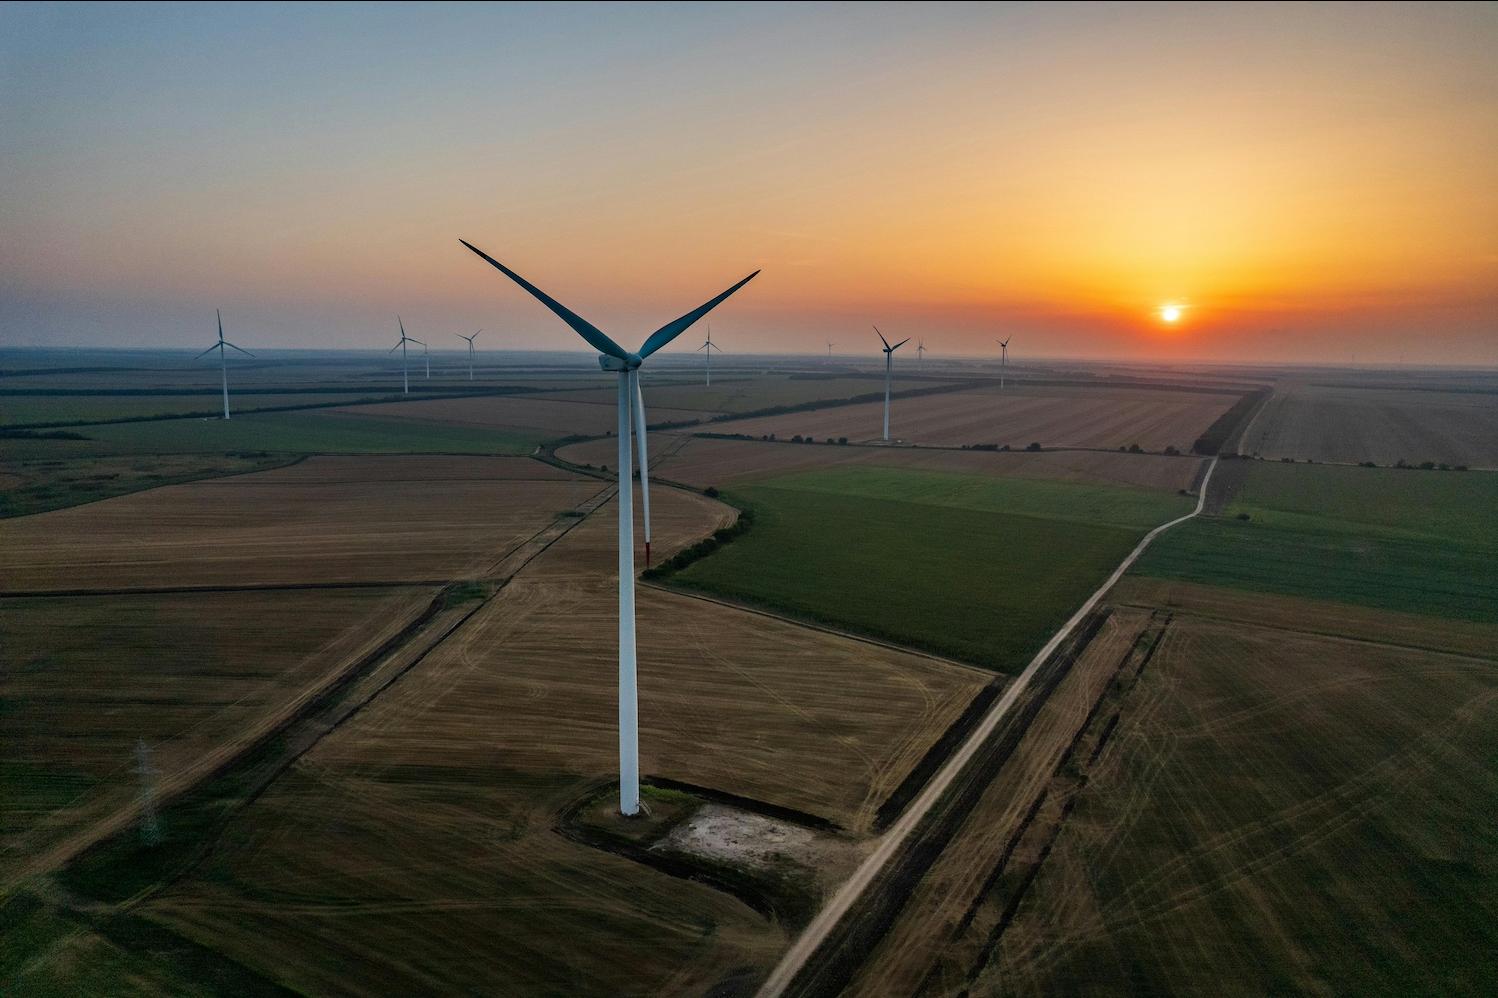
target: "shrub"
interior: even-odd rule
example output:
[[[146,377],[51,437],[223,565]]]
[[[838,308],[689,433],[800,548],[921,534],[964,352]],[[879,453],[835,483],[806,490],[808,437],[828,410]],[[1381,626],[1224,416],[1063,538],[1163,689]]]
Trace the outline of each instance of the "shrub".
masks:
[[[1359,467],[1372,468],[1376,468],[1377,466],[1375,462],[1366,460],[1359,463]]]
[[[845,436],[843,436],[838,438],[839,445],[847,445],[849,439]]]
[[[1179,449],[1172,445],[1169,445],[1164,448],[1163,454],[1170,456],[1177,456],[1181,453]]]
[[[1422,470],[1435,470],[1435,463],[1431,461],[1425,461],[1418,466]]]
[[[1245,512],[1241,512],[1236,515],[1236,519],[1243,521],[1249,521],[1251,518],[1249,513]]]
[[[1032,442],[1024,449],[1027,451],[1034,452],[1038,452],[1042,450],[1041,444],[1037,442]]]
[[[1143,453],[1143,449],[1136,443],[1132,443],[1127,447],[1127,452],[1133,454],[1138,454]]]
[[[704,489],[704,495],[710,498],[717,498],[720,494],[718,489],[712,485]]]

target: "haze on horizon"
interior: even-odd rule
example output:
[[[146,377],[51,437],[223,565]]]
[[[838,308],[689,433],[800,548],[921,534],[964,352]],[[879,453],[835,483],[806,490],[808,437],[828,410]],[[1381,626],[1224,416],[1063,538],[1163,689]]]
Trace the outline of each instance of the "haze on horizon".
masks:
[[[263,347],[373,348],[394,341],[394,312],[435,347],[460,347],[452,333],[486,327],[486,348],[575,349],[573,334],[457,244],[460,235],[488,250],[621,340],[633,340],[760,267],[763,275],[712,323],[732,352],[854,351],[872,320],[894,335],[923,335],[934,355],[991,354],[994,335],[1016,335],[1016,356],[1498,365],[1498,6],[915,6],[107,7],[0,4],[0,346],[200,346],[221,306],[233,340]],[[1179,323],[1160,321],[1167,302],[1184,306]]]

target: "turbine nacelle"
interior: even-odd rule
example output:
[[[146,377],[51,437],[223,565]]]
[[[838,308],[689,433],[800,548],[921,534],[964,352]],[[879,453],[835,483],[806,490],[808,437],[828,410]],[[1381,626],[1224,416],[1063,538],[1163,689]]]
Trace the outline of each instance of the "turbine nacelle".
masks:
[[[643,362],[643,358],[639,354],[631,353],[623,357],[617,357],[606,354],[600,354],[598,360],[602,370],[614,372],[626,372],[640,368]]]

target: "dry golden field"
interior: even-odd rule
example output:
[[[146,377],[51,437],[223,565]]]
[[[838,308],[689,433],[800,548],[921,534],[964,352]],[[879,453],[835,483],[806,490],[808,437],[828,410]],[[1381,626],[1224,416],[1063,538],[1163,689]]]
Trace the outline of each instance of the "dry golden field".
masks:
[[[785,930],[724,893],[568,840],[555,831],[558,812],[615,771],[616,679],[613,505],[611,501],[535,559],[469,621],[393,686],[319,744],[238,817],[204,866],[136,911],[297,990],[345,993],[358,991],[613,994],[701,993],[719,982],[751,979],[768,967],[786,941]],[[645,588],[639,592],[642,771],[796,808],[833,820],[855,836],[867,831],[875,809],[991,675],[686,596]],[[662,488],[652,496],[657,548],[662,557],[727,520],[729,510],[700,496]]]
[[[1196,438],[1238,398],[1234,395],[1139,389],[1009,385],[1001,391],[998,387],[892,400],[890,438],[928,445],[1006,444],[1018,450],[1035,441],[1046,447],[1079,447],[1113,449],[1136,444],[1147,450],[1162,450],[1169,445],[1188,452]],[[788,439],[794,435],[810,436],[819,441],[846,436],[850,441],[872,441],[881,436],[883,405],[881,401],[712,424],[715,431]]]
[[[477,577],[531,535],[607,486],[596,479],[558,475],[538,462],[521,458],[409,457],[393,458],[311,458],[293,468],[173,486],[7,521],[0,544],[5,566],[3,591],[26,591],[430,581]]]
[[[1099,451],[989,452],[936,449],[853,447],[702,438],[668,432],[649,434],[651,470],[668,479],[702,487],[727,485],[799,471],[849,464],[978,475],[991,475],[1164,489],[1172,492],[1190,485],[1201,462],[1197,458]],[[557,456],[576,465],[616,465],[617,440],[602,438],[559,448]]]
[[[1457,392],[1333,387],[1302,383],[1281,386],[1251,428],[1240,448],[1246,454],[1340,463],[1371,461],[1384,467],[1403,460],[1412,465],[1427,461],[1484,468],[1498,468],[1498,394],[1491,392]]]
[[[430,603],[434,589],[413,588],[118,595],[91,597],[0,598],[0,643],[6,658],[0,674],[0,741],[5,747],[0,780],[0,882],[71,836],[119,819],[133,804],[140,786],[134,753],[138,739],[148,744],[163,793],[206,771],[303,702],[312,691],[410,622]]]
[[[545,431],[559,437],[571,434],[600,434],[617,428],[616,404],[612,396],[594,401],[564,401],[523,396],[484,396],[366,405],[328,411],[355,413],[362,416],[384,416],[433,422],[446,425]],[[704,419],[714,413],[653,406],[647,395],[646,410],[651,423]]]

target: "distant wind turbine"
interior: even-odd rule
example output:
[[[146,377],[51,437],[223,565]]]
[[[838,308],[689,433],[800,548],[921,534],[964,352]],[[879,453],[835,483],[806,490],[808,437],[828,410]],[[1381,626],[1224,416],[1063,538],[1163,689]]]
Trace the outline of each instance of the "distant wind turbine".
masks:
[[[908,342],[908,337],[892,347],[875,325],[874,329],[881,339],[886,360],[886,385],[883,424],[883,438],[886,443],[889,439],[889,426],[892,371],[892,354],[901,346]]]
[[[402,351],[403,373],[403,394],[409,394],[409,380],[406,343],[414,343],[425,346],[423,342],[410,337],[405,333],[401,319],[397,315],[400,332],[400,338],[397,344],[388,352],[393,352],[398,348]]]
[[[699,351],[705,351],[706,369],[706,386],[710,387],[711,361],[712,352],[716,350],[721,353],[721,349],[711,341],[711,331],[710,324],[707,328],[707,338],[703,345],[698,348]]]
[[[647,338],[637,353],[628,352],[597,328],[493,258],[462,239],[463,245],[514,281],[554,313],[600,353],[600,368],[618,373],[617,407],[618,435],[619,693],[620,812],[628,817],[640,812],[634,592],[634,571],[631,448],[631,413],[638,437],[647,562],[649,558],[649,502],[645,418],[638,371],[645,360],[666,345],[758,274],[757,270],[701,306],[659,328]]]
[[[924,345],[923,339],[918,341],[918,365],[923,359],[924,353],[927,351]]]
[[[220,311],[216,310],[218,330],[218,341],[194,358],[194,360],[201,358],[216,349],[220,351],[223,398],[223,420],[230,420],[229,397],[227,379],[226,348],[231,348],[248,356],[255,356],[249,352],[230,343],[224,339],[221,315]]]
[[[828,355],[828,359],[831,360],[832,356],[832,349],[835,344],[831,341],[827,341]]]
[[[996,341],[1001,347],[1002,352],[1001,367],[1001,389],[1003,389],[1005,382],[1005,376],[1007,369],[1007,348],[1011,338]]]
[[[482,328],[471,335],[455,334],[460,338],[466,340],[468,344],[469,372],[469,380],[474,381],[474,340],[478,334],[482,332]]]

